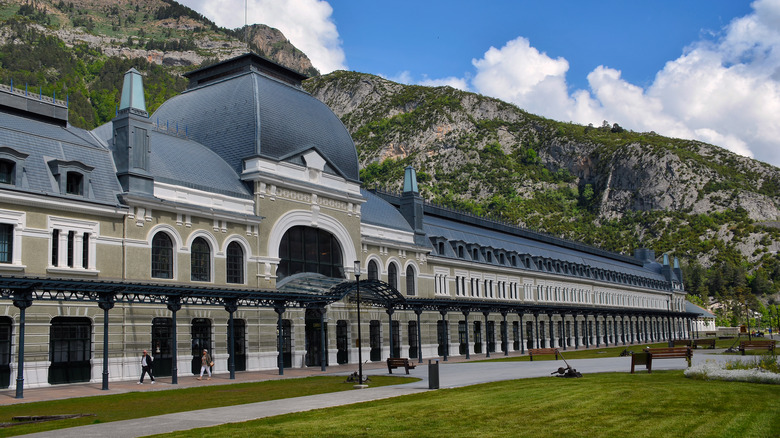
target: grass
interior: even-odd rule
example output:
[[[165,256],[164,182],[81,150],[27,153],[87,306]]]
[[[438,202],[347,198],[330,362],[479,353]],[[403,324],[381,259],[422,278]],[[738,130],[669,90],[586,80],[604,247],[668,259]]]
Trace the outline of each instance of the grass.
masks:
[[[161,435],[169,437],[218,436],[243,437],[267,436],[282,437],[360,437],[383,436],[389,437],[430,436],[468,437],[477,436],[500,437],[586,437],[617,436],[648,437],[670,436],[701,437],[767,437],[780,435],[780,408],[776,386],[734,382],[690,380],[684,377],[682,371],[659,371],[652,374],[611,373],[587,375],[581,379],[541,378],[498,382],[461,388],[447,389],[346,406],[285,415],[247,422]]]
[[[316,376],[306,378],[277,380],[258,382],[155,391],[137,392],[10,405],[0,407],[0,422],[8,423],[15,416],[72,414],[83,413],[93,413],[97,416],[19,425],[0,429],[0,436],[11,436],[97,423],[101,423],[209,408],[228,406],[309,395],[352,390],[354,383],[345,383],[345,376]],[[371,376],[371,387],[408,383],[418,379],[390,376]]]

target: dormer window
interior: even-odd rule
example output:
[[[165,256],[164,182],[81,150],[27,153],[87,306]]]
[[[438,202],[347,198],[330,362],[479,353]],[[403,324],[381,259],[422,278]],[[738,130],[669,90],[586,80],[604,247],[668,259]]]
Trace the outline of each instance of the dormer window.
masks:
[[[479,253],[478,249],[474,248],[473,251],[473,260],[479,260]]]
[[[22,185],[22,178],[25,159],[29,156],[7,147],[0,147],[0,184],[20,186]]]
[[[83,182],[84,178],[82,174],[74,171],[69,171],[71,172],[67,172],[66,183],[66,193],[73,195],[83,196]]]
[[[444,253],[445,247],[444,242],[439,241],[441,242],[438,242],[438,251],[439,255],[444,255]]]
[[[464,258],[464,247],[462,246],[458,246],[458,257],[460,258]]]
[[[517,259],[516,255],[512,255],[511,258],[511,262],[512,266],[516,267],[517,265]]]
[[[486,251],[486,258],[488,263],[492,263],[492,253],[488,251],[487,253]]]
[[[505,256],[502,252],[500,255],[499,253],[499,264],[504,265],[505,263]]]
[[[94,168],[77,161],[50,160],[48,164],[55,179],[58,191],[63,194],[87,197],[91,197],[90,182],[91,173]]]

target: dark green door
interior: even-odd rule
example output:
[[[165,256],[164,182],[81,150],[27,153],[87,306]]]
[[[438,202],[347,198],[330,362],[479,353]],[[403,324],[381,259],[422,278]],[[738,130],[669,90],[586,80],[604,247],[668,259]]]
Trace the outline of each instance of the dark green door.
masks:
[[[50,330],[50,363],[48,379],[49,384],[59,384],[81,382],[88,382],[91,377],[91,322],[88,318],[56,317],[52,319]]]
[[[152,345],[150,350],[153,360],[153,372],[155,376],[172,376],[172,346],[173,342],[172,335],[172,318],[154,318],[152,322]]]

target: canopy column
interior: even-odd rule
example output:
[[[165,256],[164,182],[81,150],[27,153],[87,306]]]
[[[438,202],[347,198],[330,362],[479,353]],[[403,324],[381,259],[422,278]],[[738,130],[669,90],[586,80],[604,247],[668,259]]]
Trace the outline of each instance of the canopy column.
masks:
[[[279,375],[284,375],[283,341],[283,333],[282,316],[285,312],[285,308],[284,304],[277,304],[273,307],[278,316],[277,321],[277,340],[278,358],[277,362]]]
[[[470,350],[471,348],[469,342],[469,331],[468,316],[470,312],[467,310],[463,310],[462,312],[464,316],[465,326],[465,333],[466,355],[466,360],[470,359]]]
[[[230,375],[229,379],[234,380],[235,378],[235,344],[234,321],[234,313],[238,308],[236,299],[230,299],[225,302],[224,307],[227,312],[229,312],[228,337],[228,349],[229,359],[228,366]]]
[[[14,292],[13,297],[14,306],[20,309],[19,336],[18,361],[16,385],[16,398],[19,399],[23,398],[24,370],[24,352],[25,330],[25,315],[26,309],[32,305],[32,288],[26,290]]]
[[[177,313],[181,308],[181,302],[180,297],[176,296],[177,297],[169,297],[167,301],[167,307],[172,313],[172,344],[171,349],[173,358],[172,359],[172,384],[178,384],[178,355],[177,332]]]
[[[114,307],[115,294],[100,294],[98,301],[98,306],[104,311],[103,332],[104,330],[103,349],[103,361],[102,384],[102,390],[109,390],[108,352],[109,320],[109,310]]]

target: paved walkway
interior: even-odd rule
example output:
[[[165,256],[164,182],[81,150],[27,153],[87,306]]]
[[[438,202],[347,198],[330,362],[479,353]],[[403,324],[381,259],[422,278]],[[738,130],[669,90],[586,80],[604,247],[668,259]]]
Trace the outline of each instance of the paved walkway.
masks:
[[[120,438],[130,438],[244,421],[284,414],[382,399],[428,391],[428,360],[411,371],[411,375],[423,380],[407,384],[364,389],[201,410],[63,429],[29,435],[33,437],[81,438],[110,436]],[[215,385],[317,375],[347,375],[355,371],[355,364],[345,366],[332,366],[325,373],[318,369],[285,369],[285,376],[279,376],[277,371],[236,373],[236,380],[230,380],[228,375],[216,375],[209,381],[198,381],[193,377],[180,377],[176,386],[170,384],[170,378],[159,379],[157,384],[138,385],[134,382],[111,382],[109,391],[102,391],[100,384],[69,385],[25,390],[23,402],[111,394],[134,391],[149,391],[205,385]],[[447,362],[439,361],[439,379],[441,388],[452,388],[496,381],[549,376],[561,366],[565,366],[564,361],[504,362],[474,362],[484,355],[474,355],[469,362],[460,357],[454,358]],[[569,364],[584,375],[605,372],[628,372],[630,368],[630,357],[614,357],[608,358],[567,360]],[[687,366],[683,359],[657,361],[653,365],[654,370],[683,369]],[[724,350],[697,351],[694,355],[694,364],[710,359],[725,360],[734,357],[713,355]],[[384,362],[364,365],[364,375],[387,375],[387,370]],[[0,395],[0,404],[20,403],[13,391],[3,391]]]

